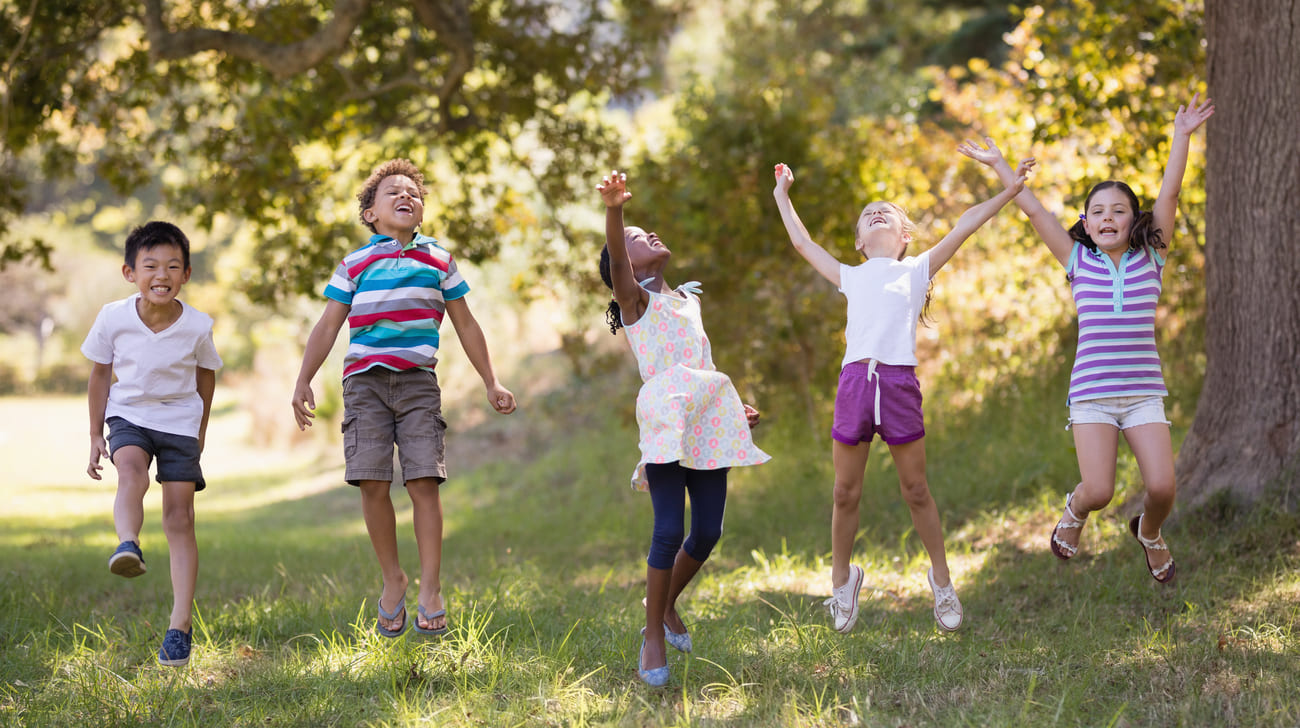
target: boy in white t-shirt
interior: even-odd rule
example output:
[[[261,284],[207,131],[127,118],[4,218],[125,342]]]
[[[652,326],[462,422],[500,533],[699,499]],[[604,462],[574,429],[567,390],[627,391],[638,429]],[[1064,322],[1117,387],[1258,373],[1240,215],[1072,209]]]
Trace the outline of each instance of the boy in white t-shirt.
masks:
[[[118,487],[114,507],[114,524],[120,544],[108,561],[111,572],[126,577],[139,576],[147,571],[138,540],[143,523],[143,498],[149,486],[149,466],[157,459],[156,477],[163,490],[163,528],[168,541],[174,601],[168,627],[157,660],[165,666],[187,665],[191,646],[191,622],[198,563],[194,524],[194,493],[206,487],[199,462],[215,387],[215,370],[223,364],[213,344],[212,319],[176,298],[191,274],[189,243],[182,231],[170,222],[152,221],[132,231],[126,240],[123,276],[140,289],[136,295],[103,306],[80,350],[94,363],[88,385],[91,448],[87,473],[100,481],[101,458],[108,458],[118,470]],[[107,442],[103,434],[105,423],[109,428]]]

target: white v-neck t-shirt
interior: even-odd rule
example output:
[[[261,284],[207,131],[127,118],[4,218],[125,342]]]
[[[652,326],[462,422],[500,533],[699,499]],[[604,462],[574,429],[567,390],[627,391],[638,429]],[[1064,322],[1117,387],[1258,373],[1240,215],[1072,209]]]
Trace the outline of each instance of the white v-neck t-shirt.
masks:
[[[219,369],[223,363],[215,348],[212,332],[213,318],[182,302],[181,316],[166,329],[155,333],[141,319],[137,311],[138,294],[104,305],[81,347],[82,353],[93,362],[112,365],[116,380],[110,387],[105,417],[121,417],[135,425],[163,432],[192,437],[198,436],[203,414],[203,402],[197,391],[196,368]]]

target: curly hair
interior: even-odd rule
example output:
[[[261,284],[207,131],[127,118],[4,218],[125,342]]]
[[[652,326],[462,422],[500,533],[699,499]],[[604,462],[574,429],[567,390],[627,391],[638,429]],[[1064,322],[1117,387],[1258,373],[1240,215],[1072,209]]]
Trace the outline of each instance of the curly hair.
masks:
[[[621,316],[621,310],[617,300],[611,298],[606,311],[606,322],[612,334],[616,334],[619,328],[623,327]],[[612,292],[613,288],[610,254],[607,246],[603,246],[601,251],[599,263],[599,270],[602,281]]]
[[[396,158],[388,161],[375,168],[366,180],[357,196],[359,203],[359,216],[363,225],[372,231],[376,232],[374,224],[364,219],[364,212],[374,205],[377,190],[382,181],[388,177],[399,175],[407,177],[416,183],[421,201],[425,196],[427,191],[424,185],[424,177],[416,165],[408,159],[402,158]]]
[[[1141,210],[1137,196],[1125,182],[1109,180],[1097,184],[1090,191],[1085,201],[1084,209],[1087,210],[1093,197],[1102,190],[1113,188],[1118,189],[1128,200],[1135,215],[1130,232],[1129,241],[1129,250],[1136,250],[1149,246],[1153,249],[1164,249],[1166,245],[1159,230],[1153,227],[1154,220],[1152,212],[1148,210]],[[1082,215],[1068,231],[1071,238],[1083,245],[1093,252],[1097,252],[1097,246],[1087,232],[1085,222]]]
[[[126,238],[124,261],[128,267],[134,269],[138,253],[142,250],[146,251],[164,245],[175,245],[181,250],[184,269],[189,270],[191,266],[190,259],[190,244],[184,233],[174,224],[163,221],[151,221],[133,229]]]

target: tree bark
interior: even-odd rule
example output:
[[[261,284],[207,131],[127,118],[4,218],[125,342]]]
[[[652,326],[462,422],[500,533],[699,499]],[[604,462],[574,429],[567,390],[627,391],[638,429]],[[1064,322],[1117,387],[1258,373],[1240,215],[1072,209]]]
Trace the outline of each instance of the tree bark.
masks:
[[[1206,376],[1192,427],[1181,448],[1175,467],[1183,504],[1196,505],[1223,491],[1236,502],[1251,503],[1280,493],[1287,502],[1300,488],[1300,258],[1300,0],[1205,0],[1209,85],[1217,113],[1207,124],[1206,329]]]

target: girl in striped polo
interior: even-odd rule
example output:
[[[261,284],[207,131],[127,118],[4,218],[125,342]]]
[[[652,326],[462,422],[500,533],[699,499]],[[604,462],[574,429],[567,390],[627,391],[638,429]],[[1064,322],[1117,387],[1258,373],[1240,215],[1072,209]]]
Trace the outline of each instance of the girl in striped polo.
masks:
[[[1166,241],[1172,236],[1179,194],[1188,156],[1190,135],[1214,113],[1212,103],[1195,95],[1186,107],[1180,106],[1174,117],[1170,154],[1157,198],[1151,210],[1142,210],[1134,193],[1124,182],[1106,181],[1092,187],[1078,221],[1067,232],[1027,187],[1015,200],[1066,271],[1078,312],[1078,346],[1069,386],[1069,426],[1073,431],[1082,482],[1067,496],[1064,511],[1052,534],[1049,548],[1059,558],[1066,561],[1077,553],[1082,528],[1090,513],[1104,508],[1113,498],[1119,433],[1123,433],[1136,458],[1146,489],[1143,513],[1133,518],[1128,527],[1143,549],[1148,570],[1156,581],[1166,585],[1175,578],[1175,563],[1160,531],[1173,506],[1175,495],[1173,448],[1162,399],[1166,393],[1155,343],[1155,312],[1160,293]],[[962,152],[993,168],[1004,181],[1014,172],[990,139],[987,149],[969,144]]]

